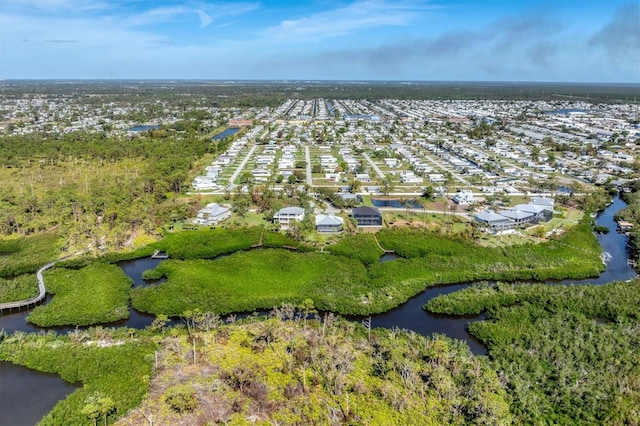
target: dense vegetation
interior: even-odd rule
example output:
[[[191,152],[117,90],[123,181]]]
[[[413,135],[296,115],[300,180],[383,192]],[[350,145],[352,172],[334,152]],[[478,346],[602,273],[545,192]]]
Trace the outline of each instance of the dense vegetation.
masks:
[[[637,310],[640,303],[640,278],[630,282],[621,282],[598,286],[509,285],[505,284],[477,286],[431,300],[426,307],[433,312],[464,314],[487,312],[487,320],[469,324],[469,331],[487,345],[492,363],[506,382],[513,401],[512,410],[519,422],[525,424],[637,424],[640,420],[640,315]]]
[[[251,227],[206,229],[167,233],[162,241],[152,246],[164,251],[173,258],[184,259],[211,259],[220,255],[248,249],[257,246],[275,248],[290,247],[303,250],[307,248],[298,241],[278,232],[266,230],[260,226]]]
[[[153,352],[157,348],[151,339],[142,337],[132,339],[133,335],[126,330],[107,330],[99,327],[91,330],[71,332],[68,336],[61,336],[54,333],[41,334],[17,332],[10,336],[0,335],[0,359],[26,366],[33,369],[58,374],[68,382],[78,382],[83,385],[56,406],[41,422],[40,425],[87,425],[98,419],[102,423],[120,416],[138,405],[148,392],[149,380],[152,369]]]
[[[175,316],[193,308],[220,313],[252,311],[256,309],[268,309],[283,302],[299,304],[307,298],[312,298],[321,309],[336,307],[341,312],[345,307],[339,303],[356,304],[355,295],[366,293],[367,276],[364,266],[355,260],[318,253],[296,253],[285,250],[265,249],[238,253],[215,260],[167,261],[162,263],[155,269],[168,278],[168,282],[155,286],[135,288],[132,294],[133,306],[140,311]]]
[[[28,235],[54,229],[65,238],[59,249],[71,251],[81,247],[120,249],[140,235],[153,235],[160,225],[193,216],[200,206],[197,200],[183,199],[177,196],[188,187],[193,170],[208,153],[214,154],[226,148],[227,142],[212,143],[189,134],[144,136],[131,140],[106,137],[102,134],[76,132],[57,136],[36,134],[0,137],[0,181],[4,182],[0,190],[0,237],[11,235]]]
[[[23,274],[37,271],[42,266],[56,258],[58,254],[58,242],[60,238],[57,234],[51,233],[45,233],[21,238],[8,238],[0,239],[0,277]]]
[[[629,102],[633,96],[640,96],[640,90],[633,84],[615,84],[539,83],[471,82],[403,82],[372,82],[366,85],[359,82],[311,81],[244,81],[228,82],[212,81],[210,85],[200,82],[152,81],[136,82],[84,82],[77,84],[66,82],[3,82],[3,91],[8,96],[22,96],[29,93],[44,94],[67,94],[71,91],[80,95],[101,94],[100,103],[116,102],[153,101],[157,100],[170,101],[172,105],[214,104],[220,106],[278,106],[287,99],[296,98],[311,99],[328,96],[338,99],[443,99],[556,100],[565,100],[569,95],[572,99],[596,102]],[[150,114],[140,114],[133,111],[130,118],[144,121],[154,117]]]
[[[25,275],[21,275],[11,279],[6,279],[0,278],[0,303],[11,302],[28,299],[38,295],[38,282],[35,274],[27,274]]]
[[[617,214],[618,218],[633,223],[635,228],[630,232],[629,239],[629,244],[633,257],[636,261],[640,259],[640,184],[636,182],[633,187],[633,191],[628,193],[622,193],[623,200],[629,205]]]
[[[364,233],[343,237],[336,243],[327,248],[332,254],[344,256],[356,259],[367,265],[376,263],[384,252],[376,245],[374,234]]]
[[[80,270],[64,269],[58,268],[45,272],[44,276],[47,292],[55,295],[49,304],[36,307],[30,314],[27,319],[31,322],[40,326],[79,325],[86,325],[106,323],[129,318],[129,292],[132,282],[118,266],[96,262]]]
[[[450,238],[429,231],[401,230],[384,230],[378,234],[383,247],[392,249],[408,258],[380,264],[378,260],[382,252],[371,233],[348,236],[326,249],[331,253],[299,253],[280,250],[261,250],[237,253],[214,261],[196,260],[187,262],[171,261],[162,263],[153,275],[169,277],[167,282],[156,286],[134,289],[132,306],[141,311],[158,314],[177,315],[194,307],[219,313],[269,308],[283,302],[299,303],[309,297],[319,309],[346,314],[368,314],[382,312],[397,306],[431,285],[480,280],[542,280],[596,276],[604,267],[599,257],[600,248],[591,230],[591,223],[587,219],[555,239],[537,245],[529,244],[495,248],[480,247],[469,240]],[[231,251],[248,249],[258,238],[259,227],[231,230],[186,231],[169,235],[160,245],[176,257],[185,259],[212,258]]]
[[[140,425],[151,417],[158,424],[304,424],[312,425],[349,424],[385,425],[402,424],[436,425],[447,424],[473,424],[490,425],[509,424],[511,420],[507,398],[494,371],[489,368],[485,359],[472,357],[465,345],[443,337],[427,338],[411,333],[376,329],[369,331],[363,327],[327,315],[322,322],[306,320],[289,307],[283,306],[268,320],[222,326],[213,318],[195,322],[190,335],[165,338],[160,353],[160,366],[152,382],[149,397],[139,407],[119,422],[123,425]]]

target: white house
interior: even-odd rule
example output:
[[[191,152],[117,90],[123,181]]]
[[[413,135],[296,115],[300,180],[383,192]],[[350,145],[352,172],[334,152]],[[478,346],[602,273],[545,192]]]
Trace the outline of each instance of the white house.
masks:
[[[273,217],[273,223],[279,223],[285,230],[293,220],[299,222],[303,220],[305,216],[305,209],[298,207],[286,207],[279,210]]]
[[[253,169],[251,172],[252,175],[257,178],[259,177],[264,178],[269,178],[271,175],[271,171],[267,169],[261,168],[256,168],[258,169]]]
[[[358,173],[360,174],[356,174],[355,179],[360,182],[371,182],[371,179],[368,173]]]
[[[460,205],[468,205],[474,203],[475,201],[473,194],[471,190],[460,190],[462,191],[456,193],[452,198],[454,202]]]
[[[440,183],[445,182],[446,179],[445,178],[443,174],[429,174],[428,176],[431,182],[436,183]]]
[[[325,175],[325,179],[326,179],[333,182],[339,182],[341,178],[341,173],[337,172],[339,173],[326,173]]]
[[[212,190],[218,188],[217,179],[216,177],[204,176],[198,176],[193,180],[192,186],[194,190]]]
[[[391,168],[395,168],[399,167],[401,161],[395,158],[384,158],[383,160],[387,166]]]
[[[419,184],[423,183],[423,178],[414,174],[414,172],[410,171],[402,171],[400,175],[400,179],[402,183],[410,183]]]
[[[544,197],[533,197],[530,202],[530,204],[548,207],[553,210],[554,204],[554,200],[550,198]]]
[[[202,209],[197,212],[197,216],[194,220],[194,223],[202,225],[214,225],[227,218],[231,216],[231,213],[229,208],[221,206],[216,203],[210,203]]]

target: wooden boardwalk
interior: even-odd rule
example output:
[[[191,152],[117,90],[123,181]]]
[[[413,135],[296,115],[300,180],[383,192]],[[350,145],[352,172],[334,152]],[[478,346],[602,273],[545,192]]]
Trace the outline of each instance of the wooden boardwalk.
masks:
[[[0,315],[4,313],[31,307],[36,305],[45,299],[46,295],[46,291],[43,279],[43,272],[48,269],[54,266],[56,262],[55,261],[45,265],[38,270],[36,274],[38,283],[39,294],[32,298],[20,301],[10,302],[0,304]]]

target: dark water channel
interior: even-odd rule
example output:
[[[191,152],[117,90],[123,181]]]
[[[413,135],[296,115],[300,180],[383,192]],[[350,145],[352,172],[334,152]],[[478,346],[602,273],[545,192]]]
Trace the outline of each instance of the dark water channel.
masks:
[[[52,409],[55,404],[75,389],[74,385],[66,383],[56,376],[39,372],[4,362],[0,362],[0,425],[33,425],[43,416]],[[457,316],[433,314],[421,309],[431,298],[460,290],[475,283],[462,283],[429,288],[397,308],[385,313],[372,316],[372,327],[378,327],[408,329],[427,336],[437,333],[467,342],[472,352],[477,355],[486,354],[486,348],[466,331],[469,322],[482,320],[482,316]],[[618,280],[627,280],[636,276],[636,272],[628,263],[627,239],[625,235],[617,233],[613,215],[627,205],[617,196],[608,207],[596,217],[597,225],[609,227],[610,233],[596,236],[604,251],[611,256],[606,269],[599,277],[584,280],[548,282],[552,284],[601,284]],[[153,285],[164,281],[145,282],[142,278],[142,274],[145,270],[155,268],[162,259],[143,258],[117,263],[133,281],[135,286]],[[43,330],[26,322],[27,310],[6,315],[0,316],[0,328],[8,332],[20,331],[35,332]],[[142,329],[152,323],[154,317],[130,309],[131,319],[109,324],[103,326],[123,326]],[[381,256],[380,262],[394,261],[401,258],[394,254],[388,253]],[[63,334],[72,330],[76,327],[59,327],[53,329]],[[352,320],[361,321],[365,317],[348,317]]]
[[[64,399],[79,386],[64,382],[58,375],[39,372],[7,362],[0,361],[0,424],[10,426],[27,426],[36,424],[40,419],[52,409],[57,402]]]
[[[380,199],[372,198],[371,200],[372,204],[376,207],[381,207],[404,208],[414,208],[419,209],[423,206],[414,199],[409,199],[405,200],[401,199]]]
[[[241,130],[238,128],[228,128],[223,131],[222,131],[215,135],[210,139],[215,140],[220,140],[224,139],[224,138],[235,134],[239,132]]]
[[[130,128],[129,131],[132,132],[143,132],[151,130],[156,130],[160,129],[161,126],[157,125],[137,125],[135,126]]]

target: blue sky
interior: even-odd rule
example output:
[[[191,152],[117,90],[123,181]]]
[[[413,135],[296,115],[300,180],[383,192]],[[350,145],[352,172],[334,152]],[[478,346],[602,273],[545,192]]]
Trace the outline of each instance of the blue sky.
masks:
[[[108,0],[0,0],[0,78],[105,79],[278,79],[516,81],[623,82],[640,83],[640,1],[633,0],[565,0],[543,1],[495,0],[423,1],[419,0],[295,1],[256,1],[228,2],[201,0],[192,1]]]

